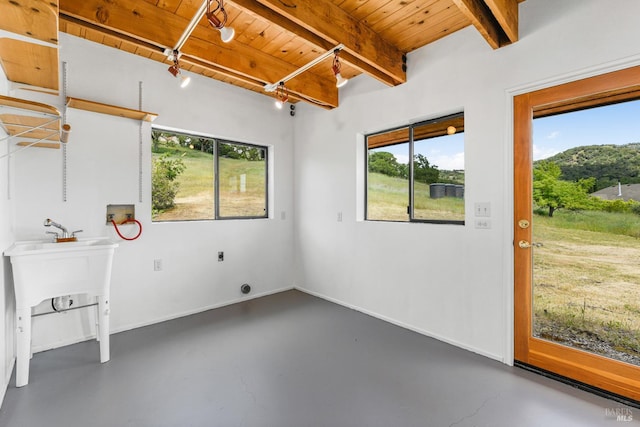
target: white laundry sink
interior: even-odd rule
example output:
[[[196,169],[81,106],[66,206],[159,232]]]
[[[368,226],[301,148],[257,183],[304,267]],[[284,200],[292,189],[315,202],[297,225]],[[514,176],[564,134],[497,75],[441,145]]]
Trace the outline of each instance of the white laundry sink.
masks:
[[[47,241],[26,241],[16,242],[3,253],[7,256],[16,256],[41,254],[51,252],[65,252],[76,251],[84,249],[99,249],[112,246],[114,248],[119,245],[111,241],[105,237],[99,237],[97,238],[79,238],[75,241],[59,243]]]
[[[12,266],[16,299],[17,351],[16,385],[19,387],[28,384],[31,332],[31,309],[46,299],[68,295],[87,294],[98,298],[98,338],[100,342],[100,356],[101,362],[109,361],[109,295],[112,263],[114,251],[118,245],[107,238],[97,238],[81,238],[76,241],[57,243],[41,241],[27,241],[15,242],[11,247],[4,251],[4,255],[10,257]]]

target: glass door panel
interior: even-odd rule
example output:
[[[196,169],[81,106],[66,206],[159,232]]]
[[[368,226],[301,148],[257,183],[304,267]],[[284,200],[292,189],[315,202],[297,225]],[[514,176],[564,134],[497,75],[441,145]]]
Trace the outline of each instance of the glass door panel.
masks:
[[[640,366],[640,271],[636,266],[640,256],[640,192],[640,143],[640,101],[631,101],[533,119],[533,241],[537,243],[533,247],[533,336]]]

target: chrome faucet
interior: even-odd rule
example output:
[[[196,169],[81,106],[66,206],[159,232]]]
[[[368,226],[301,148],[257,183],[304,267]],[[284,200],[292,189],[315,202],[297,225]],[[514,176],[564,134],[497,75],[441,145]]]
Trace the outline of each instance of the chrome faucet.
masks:
[[[84,230],[79,230],[73,231],[70,235],[66,228],[60,224],[55,222],[48,218],[44,222],[44,227],[50,227],[52,226],[61,230],[62,232],[62,236],[56,232],[52,232],[48,231],[45,233],[55,235],[55,241],[62,239],[75,238],[75,233],[81,232]]]

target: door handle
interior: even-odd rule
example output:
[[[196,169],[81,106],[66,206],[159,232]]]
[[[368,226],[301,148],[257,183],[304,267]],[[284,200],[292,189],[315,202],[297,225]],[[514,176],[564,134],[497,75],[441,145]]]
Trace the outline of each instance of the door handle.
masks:
[[[529,242],[525,240],[521,240],[518,242],[518,246],[521,248],[540,247],[544,246],[543,245],[543,243],[536,243],[538,242],[529,243]]]

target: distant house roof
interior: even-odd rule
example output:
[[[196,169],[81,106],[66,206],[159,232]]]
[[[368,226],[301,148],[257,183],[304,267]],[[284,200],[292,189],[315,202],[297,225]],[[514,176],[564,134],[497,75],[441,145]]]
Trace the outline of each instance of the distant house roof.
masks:
[[[621,199],[626,201],[627,200],[632,199],[636,201],[640,201],[640,184],[624,184],[620,185],[616,185],[605,188],[591,194],[592,195],[607,200],[616,200]]]

